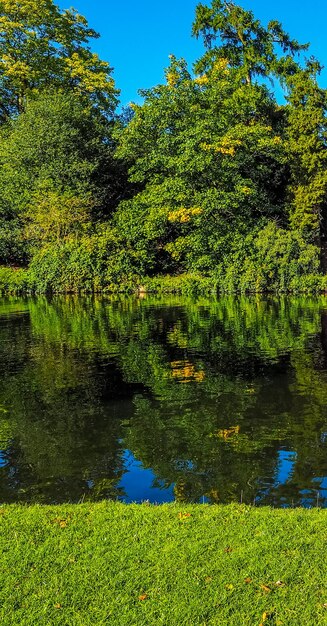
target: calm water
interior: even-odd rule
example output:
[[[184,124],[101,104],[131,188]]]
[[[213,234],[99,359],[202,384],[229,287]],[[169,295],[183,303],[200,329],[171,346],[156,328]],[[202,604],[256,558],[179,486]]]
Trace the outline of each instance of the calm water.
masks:
[[[0,502],[61,502],[110,498],[128,501],[196,501],[223,502],[238,501],[279,506],[327,506],[327,298],[223,298],[218,300],[164,299],[157,298],[127,299],[57,297],[52,299],[0,299]]]

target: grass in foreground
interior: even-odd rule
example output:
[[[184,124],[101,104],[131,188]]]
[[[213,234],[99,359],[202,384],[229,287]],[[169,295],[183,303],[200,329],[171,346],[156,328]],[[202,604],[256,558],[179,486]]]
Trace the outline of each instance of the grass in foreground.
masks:
[[[240,505],[220,506],[170,504],[161,506],[131,505],[105,502],[97,504],[54,506],[0,506],[0,626],[23,626],[64,625],[70,626],[135,625],[194,626],[198,625],[237,626],[283,625],[288,626],[312,626],[327,624],[327,513],[321,510],[284,510],[258,509]]]

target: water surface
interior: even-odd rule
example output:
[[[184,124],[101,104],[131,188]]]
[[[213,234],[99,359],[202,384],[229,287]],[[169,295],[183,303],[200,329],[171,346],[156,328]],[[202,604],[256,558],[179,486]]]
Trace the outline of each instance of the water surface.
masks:
[[[0,502],[39,502],[46,503],[110,498],[126,501],[177,501],[224,502],[238,501],[279,506],[327,506],[327,298],[286,298],[228,297],[215,300],[152,297],[124,299],[58,297],[50,299],[0,299]]]

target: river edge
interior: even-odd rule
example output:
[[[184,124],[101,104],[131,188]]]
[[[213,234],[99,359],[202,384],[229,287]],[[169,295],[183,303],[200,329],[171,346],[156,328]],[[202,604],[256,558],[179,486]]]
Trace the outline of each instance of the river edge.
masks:
[[[195,272],[176,275],[161,275],[141,278],[137,276],[121,278],[115,282],[107,282],[96,276],[91,279],[80,277],[76,283],[76,277],[71,276],[64,279],[54,275],[46,277],[41,275],[35,275],[27,268],[0,266],[0,296],[15,295],[25,297],[50,294],[60,295],[135,295],[141,298],[148,294],[171,295],[211,296],[226,295],[302,295],[318,295],[327,293],[327,275],[320,274],[299,276],[297,280],[284,286],[273,280],[263,283],[259,276],[244,280],[241,275],[232,277],[211,275],[205,276]]]

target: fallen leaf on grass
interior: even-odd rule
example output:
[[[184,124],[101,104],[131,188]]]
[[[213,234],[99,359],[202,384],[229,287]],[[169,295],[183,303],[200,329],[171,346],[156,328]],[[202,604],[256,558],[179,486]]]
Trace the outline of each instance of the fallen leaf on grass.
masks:
[[[54,524],[56,524],[60,526],[60,528],[65,528],[67,525],[67,520],[58,518],[56,518],[52,520],[53,525]]]
[[[146,600],[148,597],[148,596],[145,592],[144,594],[142,594],[139,596],[139,600],[142,601]]]
[[[246,584],[250,584],[252,582],[252,578],[248,577],[244,579],[244,581]]]
[[[261,584],[260,587],[263,591],[267,593],[270,592],[271,592],[271,588],[264,584]]]
[[[58,603],[54,605],[54,608],[59,609],[63,608],[61,607],[63,606],[59,603]]]
[[[183,520],[188,518],[192,516],[191,515],[190,513],[185,513],[179,512],[179,515],[178,516],[180,520]]]
[[[286,585],[285,584],[283,581],[279,580],[274,584],[279,587]]]
[[[224,550],[225,553],[229,553],[233,551],[233,548],[229,546],[227,546]]]
[[[324,603],[323,606],[325,608],[327,608],[327,603]]]
[[[274,617],[274,613],[273,612],[267,613],[269,612],[264,612],[262,616],[262,621],[260,625],[261,626],[263,626],[265,622],[266,622]]]

